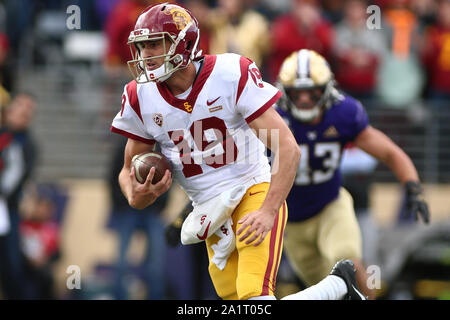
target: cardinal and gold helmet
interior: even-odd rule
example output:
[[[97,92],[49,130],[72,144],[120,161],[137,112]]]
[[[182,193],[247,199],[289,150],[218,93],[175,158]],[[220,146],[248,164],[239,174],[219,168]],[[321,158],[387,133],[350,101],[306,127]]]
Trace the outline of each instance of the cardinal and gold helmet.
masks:
[[[152,5],[141,13],[136,22],[134,30],[130,34],[127,43],[130,47],[132,58],[128,63],[129,68],[133,76],[139,84],[151,81],[160,82],[167,80],[175,71],[186,67],[189,63],[202,54],[198,49],[200,34],[197,20],[188,10],[178,5],[166,3]],[[142,57],[140,44],[144,41],[153,41],[156,40],[163,40],[164,52],[162,55],[146,58]],[[163,64],[155,70],[149,70],[145,67],[149,60],[156,59],[161,57],[165,58]]]
[[[279,105],[282,109],[292,114],[293,117],[302,122],[310,122],[319,117],[322,111],[330,107],[333,101],[340,96],[335,87],[335,83],[334,76],[326,60],[319,54],[313,50],[304,49],[294,52],[284,60],[278,75],[277,86],[284,94],[280,100]],[[311,99],[309,104],[303,105],[298,96],[303,92],[309,92]]]

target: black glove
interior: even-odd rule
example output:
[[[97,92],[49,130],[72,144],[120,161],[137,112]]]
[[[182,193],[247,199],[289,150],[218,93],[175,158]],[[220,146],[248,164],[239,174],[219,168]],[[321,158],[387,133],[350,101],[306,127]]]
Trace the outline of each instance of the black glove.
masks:
[[[183,210],[181,214],[169,225],[165,228],[165,237],[167,242],[169,246],[174,247],[176,247],[181,241],[181,228],[184,221],[192,210],[192,205],[188,204]]]
[[[172,224],[168,225],[165,229],[165,237],[167,242],[170,247],[175,247],[181,242],[180,236],[182,222],[178,228],[178,223],[174,223],[180,218],[177,218]]]
[[[408,214],[411,215],[413,214],[417,222],[420,214],[423,221],[428,224],[430,220],[430,216],[428,206],[426,202],[424,201],[422,192],[423,192],[421,185],[417,182],[412,181],[408,181],[405,185],[406,191],[406,209]]]

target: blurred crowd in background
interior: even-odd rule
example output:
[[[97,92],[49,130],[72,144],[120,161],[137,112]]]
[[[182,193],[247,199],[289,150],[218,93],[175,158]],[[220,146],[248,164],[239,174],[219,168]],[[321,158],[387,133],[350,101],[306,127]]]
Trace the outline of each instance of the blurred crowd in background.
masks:
[[[10,299],[98,298],[102,294],[108,298],[124,299],[136,297],[129,293],[134,284],[132,274],[145,283],[145,293],[138,297],[152,299],[180,298],[184,299],[215,298],[206,270],[200,269],[205,255],[204,248],[195,246],[185,249],[168,247],[164,235],[164,226],[169,221],[160,214],[169,202],[167,196],[144,212],[137,212],[128,206],[116,183],[124,142],[109,136],[109,123],[120,108],[120,96],[124,85],[131,80],[127,65],[131,57],[127,39],[139,14],[149,5],[163,1],[147,0],[2,0],[0,4],[0,100],[1,120],[0,143],[0,297]],[[186,0],[175,2],[188,8],[198,20],[201,32],[200,46],[204,54],[237,53],[250,58],[259,66],[266,81],[274,83],[283,60],[293,51],[305,48],[316,50],[329,61],[340,89],[358,98],[381,124],[392,122],[399,113],[411,137],[412,160],[416,161],[417,135],[422,138],[419,148],[425,148],[427,135],[442,137],[437,143],[433,137],[434,157],[418,164],[419,172],[427,183],[449,183],[450,177],[450,142],[450,121],[450,0]],[[107,182],[110,192],[110,215],[107,224],[118,235],[117,258],[113,265],[97,267],[110,275],[108,289],[97,287],[98,294],[57,292],[52,268],[61,256],[62,223],[68,195],[65,189],[58,186],[59,180],[67,177],[56,174],[32,174],[42,166],[52,168],[51,157],[36,140],[30,127],[36,112],[42,119],[51,117],[43,107],[50,98],[44,102],[40,97],[53,70],[57,70],[60,78],[51,84],[56,94],[76,90],[95,88],[101,93],[99,113],[94,118],[85,102],[79,105],[84,121],[94,125],[110,148],[96,152],[108,152],[109,166],[101,177]],[[356,154],[353,162],[346,162],[347,186],[354,196],[358,212],[370,212],[369,189],[376,162]],[[131,237],[135,230],[142,230],[147,235],[146,260],[137,266],[130,266],[126,259]],[[294,284],[301,287],[301,279],[294,279],[287,263],[280,266],[280,285]],[[73,4],[80,8],[80,27],[72,30],[66,22],[76,11],[67,10]],[[172,271],[172,278],[166,274],[184,257],[192,263],[181,272]],[[362,229],[372,244],[377,242],[374,227]],[[366,249],[368,262],[377,262],[374,244]],[[415,298],[404,288],[399,298]],[[384,131],[389,135],[400,133],[397,127]],[[87,71],[82,81],[77,81],[80,70]],[[73,172],[68,178],[86,178]],[[377,108],[389,111],[381,115],[376,112]],[[43,127],[57,124],[43,121]],[[89,140],[89,135],[74,139]],[[183,276],[184,284],[174,279]],[[63,70],[62,65],[76,67]],[[450,276],[446,268],[443,278]],[[74,102],[68,93],[68,103]],[[431,122],[433,126],[422,125]]]

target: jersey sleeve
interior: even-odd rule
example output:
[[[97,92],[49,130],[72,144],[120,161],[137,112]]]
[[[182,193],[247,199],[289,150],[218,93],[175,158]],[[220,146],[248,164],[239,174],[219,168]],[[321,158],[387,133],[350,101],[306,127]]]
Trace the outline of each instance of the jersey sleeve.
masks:
[[[369,124],[368,116],[363,105],[359,101],[352,99],[351,102],[351,114],[352,124],[350,127],[350,135],[354,140]]]
[[[249,123],[258,117],[275,104],[276,101],[281,97],[282,93],[276,88],[262,79],[261,73],[255,63],[251,60],[244,57],[240,57],[240,69],[241,73],[236,96],[236,108],[246,120]]]
[[[137,94],[137,85],[135,81],[132,81],[125,86],[122,98],[122,104],[121,111],[114,117],[110,130],[115,133],[120,134],[126,137],[146,143],[152,146],[155,142],[154,138],[147,132],[141,112],[139,100]]]

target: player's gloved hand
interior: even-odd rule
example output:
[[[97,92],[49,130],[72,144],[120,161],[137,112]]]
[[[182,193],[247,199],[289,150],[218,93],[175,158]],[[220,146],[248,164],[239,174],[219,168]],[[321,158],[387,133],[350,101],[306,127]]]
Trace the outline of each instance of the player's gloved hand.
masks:
[[[422,186],[417,182],[413,181],[409,181],[405,184],[406,192],[406,210],[409,215],[413,214],[417,222],[420,216],[424,223],[428,224],[430,220],[430,216],[428,207],[427,203],[423,200],[423,191]]]
[[[180,243],[181,239],[181,227],[182,223],[178,226],[177,220],[179,220],[179,218],[176,219],[176,220],[165,228],[165,236],[167,243],[170,247],[175,247]]]

